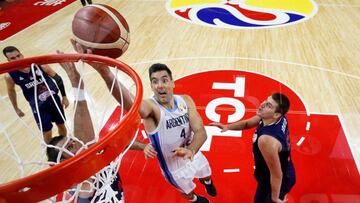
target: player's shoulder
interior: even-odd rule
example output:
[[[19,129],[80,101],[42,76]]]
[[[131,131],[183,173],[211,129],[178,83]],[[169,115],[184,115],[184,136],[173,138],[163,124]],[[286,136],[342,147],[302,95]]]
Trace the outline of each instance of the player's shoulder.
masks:
[[[149,108],[150,111],[155,112],[153,111],[158,111],[159,109],[159,107],[156,101],[152,98],[147,98],[149,99],[145,99],[142,101],[146,104],[147,108]]]
[[[186,103],[191,102],[193,102],[193,100],[191,96],[186,94],[182,94],[180,95],[176,95],[182,98],[184,100],[185,100]]]
[[[10,73],[6,73],[5,75],[4,73],[4,78],[6,82],[14,82],[13,78]]]
[[[142,102],[149,106],[156,106],[156,103],[153,98],[146,98],[148,99],[143,99],[143,101]]]
[[[3,75],[5,76],[3,77],[7,78],[11,78],[11,77],[10,73],[7,73]]]

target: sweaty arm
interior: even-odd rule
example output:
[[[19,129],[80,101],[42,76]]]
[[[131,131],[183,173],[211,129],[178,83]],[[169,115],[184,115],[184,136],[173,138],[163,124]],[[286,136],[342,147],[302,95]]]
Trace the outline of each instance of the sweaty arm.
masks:
[[[249,129],[257,126],[259,123],[261,119],[259,116],[256,115],[248,119],[239,121],[234,123],[228,124],[224,124],[216,122],[211,123],[208,125],[219,127],[221,130],[221,132],[224,132],[228,130],[240,130]]]
[[[18,107],[17,101],[17,97],[15,89],[15,83],[9,74],[5,75],[5,80],[7,88],[7,92],[12,105],[15,111],[19,117],[21,117],[25,115]]]
[[[190,125],[193,132],[194,133],[192,142],[191,143],[187,148],[191,150],[195,154],[197,153],[206,140],[207,139],[207,135],[204,127],[202,119],[199,114],[197,110],[194,102],[190,96],[186,95],[182,95],[188,107],[189,119]]]
[[[108,66],[99,63],[93,62],[95,63],[88,62],[88,64],[94,68],[101,76],[105,82],[109,90],[113,89],[111,93],[116,100],[117,100],[119,104],[123,105],[126,110],[129,110],[133,104],[133,96],[130,92],[125,86],[121,84],[115,76],[110,70]],[[92,50],[90,49],[84,49],[84,47],[73,39],[69,40],[71,41],[73,47],[76,52],[81,53],[92,54]]]
[[[240,130],[249,129],[257,126],[259,123],[261,119],[259,116],[256,115],[248,119],[237,122],[230,124],[228,124],[228,129],[231,130]]]
[[[7,87],[7,91],[8,95],[13,107],[15,108],[13,109],[18,109],[17,100],[17,98],[15,88],[15,83],[11,77],[12,76],[6,75],[5,78],[6,85]]]
[[[131,145],[130,149],[133,150],[144,150],[147,144],[139,141],[135,140],[133,144]]]
[[[114,98],[118,101],[118,103],[123,105],[126,110],[129,110],[133,104],[134,97],[131,93],[115,76],[110,70],[107,66],[105,66],[97,64],[90,64],[101,76],[105,82],[109,90],[113,89],[112,90],[112,94]],[[155,106],[154,105],[150,100],[142,100],[139,109],[139,113],[141,118],[144,119],[152,119],[149,117],[154,117]]]
[[[95,63],[91,64],[90,64],[101,76],[105,82],[109,91],[112,89],[112,94],[114,98],[118,101],[118,103],[123,105],[126,110],[129,110],[133,104],[134,97],[128,89],[122,84],[121,83],[110,70],[107,66],[101,65]]]
[[[85,99],[80,99],[77,101],[77,105],[74,120],[74,135],[85,144],[93,140],[95,136],[94,131],[94,130],[91,118],[88,108],[87,103]],[[72,87],[77,89],[80,81],[80,75],[77,71],[77,70],[73,68],[63,67],[67,74],[70,80]],[[84,94],[84,85],[82,81],[79,88],[75,94]],[[84,98],[84,96],[79,96],[79,98]]]
[[[281,146],[280,142],[273,137],[268,135],[263,135],[259,138],[258,143],[258,145],[260,150],[269,169],[270,173],[271,195],[273,201],[278,202],[282,200],[279,200],[280,191],[282,180],[282,173],[280,160],[279,155],[280,150],[281,152]]]

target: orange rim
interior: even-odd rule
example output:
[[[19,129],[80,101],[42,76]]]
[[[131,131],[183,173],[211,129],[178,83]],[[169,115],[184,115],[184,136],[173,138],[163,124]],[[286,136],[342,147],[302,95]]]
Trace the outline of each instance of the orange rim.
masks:
[[[37,202],[51,197],[86,179],[100,170],[117,157],[126,147],[130,142],[135,134],[140,124],[140,118],[138,111],[141,101],[143,93],[141,80],[135,71],[131,67],[126,64],[114,59],[97,55],[85,54],[58,54],[56,55],[47,55],[22,59],[2,64],[0,64],[0,73],[2,73],[28,67],[33,63],[40,65],[63,62],[78,62],[78,61],[102,63],[112,67],[115,67],[124,72],[132,78],[136,85],[136,93],[133,106],[131,108],[118,125],[114,129],[92,146],[75,156],[56,165],[29,176],[2,184],[0,184],[0,202]]]

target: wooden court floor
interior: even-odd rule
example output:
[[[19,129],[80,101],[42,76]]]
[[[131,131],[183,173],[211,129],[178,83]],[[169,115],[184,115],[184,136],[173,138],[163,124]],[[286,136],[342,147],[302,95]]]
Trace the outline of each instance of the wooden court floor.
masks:
[[[197,73],[215,70],[229,70],[248,71],[269,77],[290,87],[302,100],[307,109],[307,113],[325,115],[335,115],[339,117],[351,152],[359,169],[360,165],[360,42],[360,2],[356,0],[326,0],[316,1],[319,10],[312,18],[297,24],[279,27],[260,29],[225,29],[208,27],[189,23],[178,19],[168,13],[166,9],[166,1],[138,0],[105,0],[100,2],[109,5],[119,10],[126,19],[130,27],[131,42],[128,51],[118,59],[133,67],[142,79],[145,99],[152,95],[148,79],[147,68],[153,63],[158,62],[165,63],[172,69],[174,78],[177,79]],[[72,36],[71,29],[71,22],[74,14],[81,6],[80,2],[75,2],[32,26],[1,42],[1,48],[10,45],[18,47],[25,56],[34,56],[55,53],[58,49],[68,53],[74,53],[69,41]],[[30,109],[22,96],[20,89],[17,89],[19,104],[26,112],[25,121],[30,124],[33,120]],[[17,128],[17,123],[3,114],[1,118],[2,125],[12,125],[15,134],[22,130]],[[0,181],[5,181],[7,176],[11,177],[12,170],[8,168],[6,163],[0,157],[1,171],[7,171]],[[0,78],[0,91],[1,99],[8,102],[3,74]],[[22,144],[21,150],[31,153],[36,147],[36,141]],[[98,86],[98,81],[89,79],[88,84]],[[5,63],[5,59],[1,54],[0,61]],[[96,96],[102,97],[100,90]],[[106,88],[102,84],[98,88]]]

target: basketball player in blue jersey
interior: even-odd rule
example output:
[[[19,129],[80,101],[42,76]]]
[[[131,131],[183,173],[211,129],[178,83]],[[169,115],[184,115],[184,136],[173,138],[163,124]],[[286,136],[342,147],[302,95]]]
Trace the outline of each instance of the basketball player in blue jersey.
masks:
[[[216,190],[211,179],[211,169],[206,158],[199,150],[207,138],[206,132],[204,128],[202,120],[191,97],[187,95],[173,95],[174,84],[171,71],[165,64],[153,64],[149,70],[149,75],[151,83],[151,87],[154,94],[153,98],[142,101],[139,111],[144,123],[145,129],[148,133],[152,144],[146,144],[139,142],[135,143],[134,149],[143,149],[146,158],[153,158],[157,157],[161,169],[166,180],[178,190],[180,191],[185,198],[192,202],[201,203],[209,203],[208,199],[204,197],[196,195],[193,191],[196,186],[193,181],[194,177],[198,177],[201,183],[205,185],[207,193],[212,196],[216,196]],[[109,89],[114,89],[112,93],[114,97],[119,103],[122,101],[119,92],[123,92],[124,108],[128,110],[133,103],[131,93],[118,81],[113,84],[115,77],[106,66],[99,64],[90,64],[97,70],[104,80]],[[84,49],[84,47],[72,39],[71,41],[75,50],[80,53],[92,53],[90,49]]]
[[[55,122],[58,128],[59,134],[66,136],[67,132],[64,123],[65,116],[63,108],[68,106],[69,102],[66,96],[65,88],[61,77],[47,65],[40,66],[36,66],[35,71],[35,79],[30,67],[9,72],[5,77],[8,95],[14,109],[20,118],[25,115],[22,110],[18,106],[15,88],[15,84],[19,86],[22,90],[23,94],[30,105],[39,129],[41,122],[44,141],[48,144],[52,136],[52,122]],[[3,49],[3,53],[8,61],[12,61],[24,58],[20,51],[16,47],[8,46]],[[36,87],[37,96],[36,101],[34,97],[35,87]],[[60,90],[62,97],[61,101],[58,95],[58,90]],[[39,113],[36,108],[37,103],[39,110]],[[47,83],[50,89],[48,89],[45,83]],[[54,97],[55,103],[52,98],[51,94]],[[35,80],[39,83],[35,85]]]
[[[258,109],[256,115],[249,119],[230,124],[212,123],[210,125],[216,126],[222,129],[222,132],[229,130],[240,130],[252,128],[257,126],[253,139],[253,152],[255,163],[255,169],[254,176],[258,183],[254,199],[254,203],[269,203],[273,202],[278,203],[286,202],[286,194],[290,192],[295,183],[295,171],[290,152],[290,140],[288,128],[288,122],[286,117],[290,104],[289,100],[285,95],[278,93],[274,93],[263,102]]]

